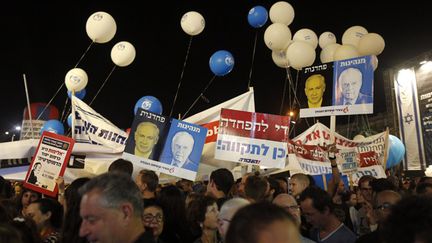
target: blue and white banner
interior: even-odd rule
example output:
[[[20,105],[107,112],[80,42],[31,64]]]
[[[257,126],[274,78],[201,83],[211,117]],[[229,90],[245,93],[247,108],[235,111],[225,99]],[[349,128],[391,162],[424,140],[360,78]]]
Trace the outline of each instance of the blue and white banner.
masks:
[[[73,119],[72,124],[74,128],[73,137],[77,143],[83,143],[98,144],[110,148],[115,152],[123,152],[126,142],[128,136],[126,132],[117,127],[82,101],[74,96],[72,96],[72,110],[75,111],[75,119]]]

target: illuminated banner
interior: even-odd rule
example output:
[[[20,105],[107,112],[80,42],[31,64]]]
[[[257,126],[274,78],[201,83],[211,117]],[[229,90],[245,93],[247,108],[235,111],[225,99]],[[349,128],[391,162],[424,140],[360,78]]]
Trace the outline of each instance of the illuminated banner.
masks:
[[[122,157],[134,163],[136,166],[178,177],[194,181],[197,173],[205,140],[208,129],[197,125],[163,116],[139,108],[132,125],[130,135],[128,140]]]
[[[42,136],[32,162],[27,173],[24,185],[26,187],[50,196],[56,196],[58,188],[57,189],[56,180],[58,177],[63,175],[72,150],[74,145],[74,140],[70,138],[51,133],[45,131]]]
[[[373,80],[374,82],[372,60],[372,56],[364,56],[355,58],[337,61],[304,68],[301,73],[299,90],[300,114],[300,118],[309,117],[315,117],[335,115],[373,114]]]
[[[289,130],[289,117],[259,113],[248,112],[228,109],[222,109],[220,123],[215,152],[215,158],[235,162],[257,165],[274,168],[284,168],[287,154],[287,146]]]

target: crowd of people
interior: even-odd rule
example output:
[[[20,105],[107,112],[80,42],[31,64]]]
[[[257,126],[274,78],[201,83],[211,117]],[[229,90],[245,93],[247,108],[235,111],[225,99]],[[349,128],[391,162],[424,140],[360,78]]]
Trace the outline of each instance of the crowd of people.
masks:
[[[305,174],[294,174],[288,178],[281,176],[263,176],[256,172],[247,173],[235,181],[232,172],[222,167],[212,172],[207,181],[194,182],[183,179],[162,185],[157,174],[149,170],[141,170],[134,179],[132,175],[133,165],[129,161],[120,159],[112,163],[107,173],[91,178],[78,178],[67,186],[61,177],[57,181],[59,192],[55,199],[24,188],[19,182],[12,182],[0,177],[0,242],[66,242],[120,242],[124,243],[141,242],[174,243],[280,243],[321,242],[337,243],[366,242],[432,242],[432,178],[424,177],[410,181],[396,179],[394,175],[387,178],[361,177],[357,186],[344,185],[336,166],[332,166],[333,176],[329,183],[326,191],[316,186],[312,177]],[[329,159],[333,165],[336,161]]]

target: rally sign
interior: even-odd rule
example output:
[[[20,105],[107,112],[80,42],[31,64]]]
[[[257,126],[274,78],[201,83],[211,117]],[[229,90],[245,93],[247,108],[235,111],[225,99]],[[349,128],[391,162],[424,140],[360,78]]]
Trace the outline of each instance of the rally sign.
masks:
[[[273,168],[284,168],[287,154],[287,146],[289,131],[289,117],[259,113],[234,110],[226,109],[222,109],[220,123],[215,152],[215,158],[218,159],[247,164],[258,165]]]
[[[53,197],[57,194],[57,190],[56,179],[64,174],[70,155],[74,145],[74,140],[70,138],[45,131],[42,135],[39,144],[28,171],[25,179],[24,186],[31,189]]]

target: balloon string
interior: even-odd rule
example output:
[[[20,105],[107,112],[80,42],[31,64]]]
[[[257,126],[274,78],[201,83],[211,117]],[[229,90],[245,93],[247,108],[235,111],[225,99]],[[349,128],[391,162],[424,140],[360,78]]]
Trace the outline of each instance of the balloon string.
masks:
[[[173,103],[169,114],[169,117],[173,116],[172,115],[179,91],[181,86],[184,73],[184,72],[187,62],[190,51],[191,46],[193,38],[193,36],[190,36],[190,38],[186,54],[185,59],[183,65],[182,72],[181,70],[180,78],[178,84],[178,85],[175,96],[174,97]]]
[[[98,90],[97,92],[91,101],[88,105],[90,106],[94,101],[100,92],[107,82],[110,77],[114,71],[116,67],[116,65],[114,65],[112,69],[104,81],[101,86]]]
[[[56,92],[50,100],[45,106],[44,108],[36,119],[37,120],[41,119],[40,118],[48,107],[52,102],[55,98],[59,92],[63,87],[65,84],[63,81],[60,86]],[[78,61],[75,65],[74,68],[76,68],[80,63],[83,59],[84,57],[88,52],[91,47],[94,43],[94,41],[92,41]]]
[[[63,122],[64,122],[65,116],[66,106],[67,108],[69,98],[67,95],[66,99],[63,109],[60,121]]]
[[[250,89],[252,73],[253,69],[255,55],[256,49],[257,38],[258,34],[258,29],[255,33],[254,43],[252,57],[251,65],[249,75],[248,86],[248,90]]]
[[[200,94],[195,100],[193,103],[184,114],[181,119],[182,120],[184,119],[189,112],[195,105],[202,96],[203,98],[203,96],[205,92],[206,91],[213,81],[215,79],[216,75],[212,77],[212,78]]]
[[[279,114],[282,115],[284,103],[285,99],[286,89],[288,78],[289,77],[285,77],[284,82],[284,86],[283,90],[282,99],[280,107],[280,111]]]

